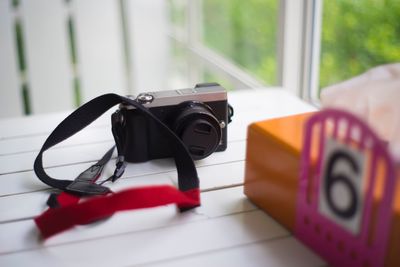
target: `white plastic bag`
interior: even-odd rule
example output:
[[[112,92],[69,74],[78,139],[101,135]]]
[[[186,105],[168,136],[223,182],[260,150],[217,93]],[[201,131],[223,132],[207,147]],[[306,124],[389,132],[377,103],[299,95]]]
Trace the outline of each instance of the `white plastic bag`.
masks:
[[[389,142],[389,148],[396,160],[400,161],[400,63],[385,65],[374,68],[358,76],[346,81],[328,87],[322,90],[321,95],[322,106],[340,108],[354,113],[364,119],[378,134],[384,140]]]

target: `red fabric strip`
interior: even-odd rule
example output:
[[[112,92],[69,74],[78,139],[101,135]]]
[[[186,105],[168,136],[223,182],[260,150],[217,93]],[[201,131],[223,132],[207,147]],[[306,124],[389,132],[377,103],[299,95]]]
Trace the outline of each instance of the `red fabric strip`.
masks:
[[[83,224],[87,224],[110,216],[119,211],[130,210],[153,207],[175,203],[178,207],[183,209],[195,207],[200,205],[200,193],[199,189],[195,189],[182,192],[172,186],[166,185],[153,186],[134,188],[103,196],[93,197],[85,201],[80,202],[68,201],[68,205],[57,208],[49,209],[39,216],[35,218],[35,222],[43,237],[46,238],[71,228],[76,225]]]
[[[80,199],[80,197],[75,195],[70,194],[65,192],[61,192],[57,197],[57,201],[60,206],[63,207],[69,205],[78,203]]]

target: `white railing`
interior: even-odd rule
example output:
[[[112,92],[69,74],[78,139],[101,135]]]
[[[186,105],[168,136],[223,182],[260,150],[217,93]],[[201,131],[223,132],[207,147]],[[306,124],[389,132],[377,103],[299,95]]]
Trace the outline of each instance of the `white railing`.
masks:
[[[158,76],[166,75],[166,51],[159,48],[167,47],[165,31],[158,26],[166,27],[166,4],[162,0],[148,1],[87,0],[83,1],[65,0],[0,0],[0,117],[16,116],[57,111],[70,109],[102,93],[111,92],[123,94],[133,93],[133,87],[140,88],[145,85],[159,87],[161,85],[151,81],[159,81]],[[131,45],[135,47],[134,52],[129,51]],[[143,66],[142,62],[151,62]]]

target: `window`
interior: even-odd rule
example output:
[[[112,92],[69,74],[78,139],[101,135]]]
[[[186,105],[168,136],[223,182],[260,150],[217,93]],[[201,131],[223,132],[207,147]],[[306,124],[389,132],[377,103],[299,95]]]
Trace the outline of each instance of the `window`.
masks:
[[[318,100],[321,88],[353,77],[375,66],[400,60],[400,2],[395,0],[379,0],[357,1],[337,0],[333,1],[313,0],[308,1],[272,0],[251,0],[247,1],[229,0],[176,1],[170,0],[174,25],[186,33],[181,45],[190,47],[199,60],[199,77],[205,80],[216,80],[229,85],[226,87],[233,89],[248,87],[281,85],[290,89],[304,98],[313,101]],[[173,36],[177,36],[175,31]]]
[[[206,82],[217,81],[229,89],[236,89],[278,84],[277,58],[278,16],[279,0],[258,0],[242,1],[234,0],[212,1],[208,0],[198,1],[169,0],[171,21],[172,25],[170,34],[173,41],[173,46],[179,54],[186,54],[188,68],[190,73],[184,73],[183,68],[177,71],[174,76],[188,77],[195,77]],[[197,66],[189,66],[192,64]]]
[[[204,0],[202,7],[202,43],[218,52],[262,81],[267,85],[277,85],[277,42],[278,20],[278,0],[251,0],[247,1],[233,0],[216,1],[208,0]]]

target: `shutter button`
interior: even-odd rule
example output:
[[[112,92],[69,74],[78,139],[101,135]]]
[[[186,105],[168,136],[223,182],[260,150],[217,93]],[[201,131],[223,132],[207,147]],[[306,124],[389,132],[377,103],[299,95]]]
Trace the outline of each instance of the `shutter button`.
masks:
[[[146,93],[141,93],[143,94],[139,94],[136,99],[137,101],[138,102],[142,104],[147,104],[152,102],[154,98],[153,95]]]

